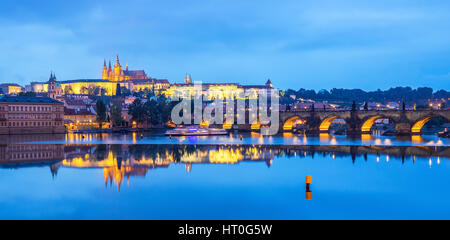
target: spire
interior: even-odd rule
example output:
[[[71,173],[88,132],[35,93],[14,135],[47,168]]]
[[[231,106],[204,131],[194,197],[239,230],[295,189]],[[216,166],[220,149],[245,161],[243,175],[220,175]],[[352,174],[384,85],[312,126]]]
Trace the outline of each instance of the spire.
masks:
[[[108,69],[107,68],[106,61],[104,58],[104,64],[102,72],[102,79],[108,79],[109,77]]]
[[[185,83],[186,84],[191,84],[192,83],[191,79],[191,75],[187,73],[186,72]]]
[[[126,63],[126,70],[128,73],[128,60]]]
[[[119,61],[119,57],[117,53],[116,58],[116,66],[119,66],[120,65]]]
[[[108,71],[111,71],[112,67],[111,69],[111,61],[109,61],[109,64]]]
[[[56,81],[56,77],[54,73],[53,72],[52,70],[49,78],[49,82]]]

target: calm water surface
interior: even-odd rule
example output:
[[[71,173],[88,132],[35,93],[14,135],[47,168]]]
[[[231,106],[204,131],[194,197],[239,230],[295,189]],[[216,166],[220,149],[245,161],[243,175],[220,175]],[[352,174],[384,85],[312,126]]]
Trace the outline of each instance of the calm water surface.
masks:
[[[315,138],[306,138],[302,136],[278,136],[261,140],[261,136],[236,136],[201,138],[170,138],[145,134],[117,135],[85,135],[42,136],[25,136],[2,139],[5,143],[0,146],[0,205],[0,219],[450,219],[450,157],[450,146],[448,140],[430,136],[414,139],[371,137],[363,139],[351,139],[339,136],[323,136]],[[310,192],[306,192],[305,175],[314,177]],[[226,143],[227,137],[233,145],[219,145]]]
[[[439,138],[435,135],[430,135],[402,137],[396,137],[374,136],[366,134],[356,138],[352,137],[325,134],[315,137],[307,137],[304,135],[300,135],[289,133],[285,133],[281,135],[269,136],[263,136],[257,133],[238,134],[234,134],[219,136],[180,136],[168,137],[163,135],[163,133],[144,133],[122,134],[105,134],[73,134],[61,135],[57,137],[53,136],[39,136],[35,139],[31,138],[24,139],[19,137],[13,141],[20,142],[47,143],[48,144],[242,144],[275,145],[366,145],[389,146],[450,146],[450,139],[444,138]]]

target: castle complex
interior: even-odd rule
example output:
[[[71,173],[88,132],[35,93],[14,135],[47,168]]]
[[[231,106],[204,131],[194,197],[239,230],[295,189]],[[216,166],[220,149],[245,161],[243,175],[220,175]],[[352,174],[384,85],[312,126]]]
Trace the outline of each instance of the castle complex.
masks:
[[[48,82],[32,82],[29,91],[43,94],[53,98],[66,94],[99,95],[113,96],[117,94],[119,89],[127,89],[133,92],[138,92],[146,90],[152,91],[156,94],[164,94],[168,97],[176,96],[181,97],[194,96],[194,84],[190,74],[186,74],[184,83],[172,84],[166,79],[158,79],[149,77],[144,70],[130,70],[127,63],[124,70],[120,62],[118,55],[113,66],[110,60],[108,65],[105,59],[103,63],[102,74],[102,79],[84,79],[57,81],[56,76],[52,73]],[[223,98],[231,94],[238,95],[248,90],[255,92],[255,98],[257,90],[264,89],[268,90],[272,88],[272,84],[269,79],[265,85],[243,85],[236,83],[202,83],[202,94]]]
[[[273,88],[273,87],[271,82],[269,78],[264,85],[243,85],[236,83],[201,83],[201,93],[197,93],[206,97],[207,99],[212,98],[219,98],[224,99],[228,96],[234,96],[234,98],[238,98],[245,92],[250,93],[247,97],[252,98],[257,98],[260,90],[264,90],[268,91]],[[180,83],[172,84],[168,89],[164,91],[165,95],[170,97],[172,96],[176,96],[180,98],[193,98],[195,95],[197,90],[194,83],[192,82],[191,75],[187,74],[186,75],[184,83]]]
[[[144,70],[129,70],[128,68],[128,64],[127,62],[125,71],[123,70],[121,65],[120,64],[118,56],[117,55],[116,60],[116,61],[112,69],[111,66],[111,60],[109,63],[109,67],[107,68],[105,59],[104,64],[102,72],[102,79],[117,82],[135,80],[140,80],[149,79],[147,75]]]
[[[115,64],[111,68],[111,62],[109,62],[109,66],[106,65],[106,59],[104,62],[102,72],[102,79],[84,79],[60,81],[56,81],[56,77],[52,74],[48,82],[32,82],[30,88],[31,91],[38,93],[48,93],[49,96],[52,89],[50,84],[55,84],[61,87],[63,94],[87,94],[98,93],[97,95],[103,94],[109,96],[116,95],[119,87],[128,89],[137,92],[145,90],[145,89],[153,91],[158,94],[170,87],[170,85],[167,79],[159,79],[148,77],[144,70],[128,70],[128,63],[124,71],[117,55]]]

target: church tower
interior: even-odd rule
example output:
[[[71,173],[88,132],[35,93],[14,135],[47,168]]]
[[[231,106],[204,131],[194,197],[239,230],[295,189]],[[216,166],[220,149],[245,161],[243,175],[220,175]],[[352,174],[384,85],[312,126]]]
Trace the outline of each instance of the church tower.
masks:
[[[109,61],[108,74],[108,78],[109,80],[112,76],[112,72],[111,61]]]
[[[116,61],[116,62],[113,68],[113,75],[110,80],[115,81],[122,81],[123,79],[123,73],[122,66],[120,64],[118,55],[117,54]]]
[[[104,64],[102,72],[102,79],[107,79],[109,78],[108,74],[108,70],[106,64],[106,60],[104,60]]]
[[[48,94],[50,98],[55,99],[57,90],[56,87],[56,77],[52,72],[49,78],[48,85]]]
[[[102,72],[102,79],[104,80],[108,80],[113,82],[134,81],[132,80],[150,79],[147,75],[144,70],[129,70],[128,64],[128,60],[126,63],[125,69],[123,69],[122,65],[121,65],[119,60],[119,56],[117,54],[116,59],[114,65],[112,65],[112,61],[110,60],[109,59],[109,64],[107,68],[106,61],[105,59],[104,62]],[[148,84],[151,84],[151,81],[149,80]]]
[[[185,84],[192,84],[191,77],[191,75],[190,74],[186,74],[185,80]]]

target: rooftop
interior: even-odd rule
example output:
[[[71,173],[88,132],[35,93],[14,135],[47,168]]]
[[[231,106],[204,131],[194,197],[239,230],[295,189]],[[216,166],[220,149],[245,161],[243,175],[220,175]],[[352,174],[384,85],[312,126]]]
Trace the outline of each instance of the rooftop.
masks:
[[[72,80],[58,81],[55,83],[62,84],[67,83],[84,82],[113,82],[109,80],[99,79],[78,79],[76,80]],[[47,81],[45,82],[31,82],[31,84],[46,84],[49,82]]]
[[[63,103],[61,102],[56,100],[48,97],[37,97],[19,96],[0,96],[0,102],[11,102],[30,103]]]
[[[128,70],[130,71],[125,70],[124,72],[123,70],[124,75],[132,77],[145,77],[147,76],[144,70]]]
[[[14,86],[21,87],[21,86],[15,83],[3,83],[5,84],[0,84],[0,87]]]
[[[65,107],[64,110],[64,114],[67,115],[95,115],[97,114],[93,113],[90,111],[86,109],[82,109],[78,110],[78,111],[74,109],[70,109]]]

